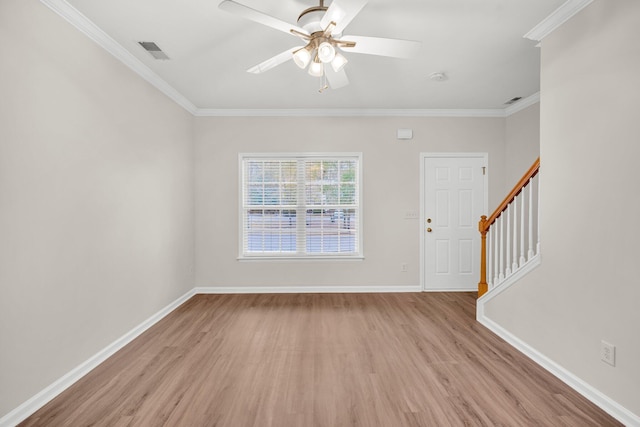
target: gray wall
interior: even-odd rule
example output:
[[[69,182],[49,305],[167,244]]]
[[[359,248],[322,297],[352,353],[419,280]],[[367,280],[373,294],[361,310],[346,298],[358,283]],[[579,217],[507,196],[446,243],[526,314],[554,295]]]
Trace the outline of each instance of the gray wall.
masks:
[[[640,24],[640,3],[636,0],[597,0],[545,39],[542,44],[541,117],[541,265],[532,273],[487,304],[486,313],[488,317],[569,371],[636,414],[640,416],[640,289],[637,266],[639,257],[640,209],[638,168],[640,125],[638,103],[640,96]],[[617,346],[616,368],[600,362],[600,340],[605,340]]]
[[[420,152],[489,152],[489,205],[495,207],[505,195],[504,154],[504,118],[249,118],[197,118],[196,127],[196,286],[372,286],[417,286],[419,282],[419,242],[421,227],[418,220],[405,220],[406,210],[420,211]],[[296,152],[363,152],[364,261],[284,262],[238,261],[238,152]],[[409,142],[396,140],[397,128],[413,128],[415,138]],[[409,272],[401,273],[400,264],[409,263]]]
[[[509,186],[507,158],[528,159],[520,149],[509,155],[510,149],[535,140],[535,117],[526,110],[507,119],[495,118],[193,118],[38,1],[4,0],[0,3],[0,236],[0,416],[6,414],[195,286],[402,286],[419,284],[419,221],[403,219],[407,210],[419,211],[419,153],[424,152],[489,152],[490,208],[497,206]],[[238,262],[237,156],[238,152],[355,151],[364,152],[364,262]],[[396,128],[413,128],[413,141],[397,141]],[[409,263],[409,273],[400,273],[400,263]]]
[[[505,154],[506,160],[505,168],[506,184],[509,191],[514,186],[540,155],[540,104],[536,103],[516,113],[511,115],[505,119],[505,144],[506,150]]]
[[[1,0],[0,9],[0,418],[193,287],[193,118],[38,1]]]

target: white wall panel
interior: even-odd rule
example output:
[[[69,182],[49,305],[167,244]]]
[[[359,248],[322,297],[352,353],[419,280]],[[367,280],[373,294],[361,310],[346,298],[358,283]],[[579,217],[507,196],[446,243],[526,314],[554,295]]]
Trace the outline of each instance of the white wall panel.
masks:
[[[513,335],[602,393],[640,417],[640,324],[637,238],[640,234],[640,198],[636,197],[640,181],[636,172],[640,156],[638,106],[640,95],[640,56],[637,43],[640,38],[640,2],[633,0],[596,0],[542,41],[541,118],[540,227],[542,261],[540,267],[512,287],[489,302],[485,308],[487,316]],[[601,339],[616,345],[616,367],[600,362]]]
[[[193,117],[38,1],[4,0],[0,2],[0,243],[0,418],[85,361],[193,287]]]

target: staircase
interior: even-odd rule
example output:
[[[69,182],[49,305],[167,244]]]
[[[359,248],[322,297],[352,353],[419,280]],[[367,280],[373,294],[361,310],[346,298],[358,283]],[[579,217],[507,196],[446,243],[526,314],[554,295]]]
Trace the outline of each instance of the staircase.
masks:
[[[479,229],[481,236],[481,250],[480,281],[478,285],[478,298],[516,281],[520,277],[539,263],[540,243],[538,220],[538,203],[540,158],[538,158],[489,218],[483,215],[479,223]]]

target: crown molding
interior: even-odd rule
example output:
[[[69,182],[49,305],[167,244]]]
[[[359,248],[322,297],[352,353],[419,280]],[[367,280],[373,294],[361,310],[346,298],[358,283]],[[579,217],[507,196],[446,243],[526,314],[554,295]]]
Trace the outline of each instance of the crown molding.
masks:
[[[197,109],[194,115],[198,117],[404,117],[481,118],[505,118],[539,102],[541,92],[537,92],[504,109]]]
[[[484,118],[491,117],[505,117],[505,109],[198,109],[194,116],[203,117],[480,117]]]
[[[594,0],[567,0],[566,2],[526,34],[523,37],[529,39],[536,41],[541,41],[559,27],[591,3]]]
[[[164,80],[107,34],[90,20],[78,11],[65,0],[39,0],[45,5],[55,12],[104,49],[127,66],[141,77],[159,90],[187,111],[195,115],[197,109],[194,104]]]
[[[417,117],[468,118],[504,118],[531,105],[539,100],[539,95],[534,93],[538,98],[529,103],[530,97],[504,109],[352,109],[215,109],[199,108],[172,86],[163,79],[85,16],[77,10],[65,0],[39,0],[44,4],[128,67],[137,74],[194,116],[199,117]],[[570,0],[558,10],[570,3],[589,3],[593,0]]]

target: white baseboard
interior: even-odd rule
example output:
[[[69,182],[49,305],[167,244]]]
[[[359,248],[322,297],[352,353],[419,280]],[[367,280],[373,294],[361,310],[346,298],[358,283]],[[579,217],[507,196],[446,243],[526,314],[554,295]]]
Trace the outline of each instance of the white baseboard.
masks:
[[[282,293],[393,293],[395,292],[400,293],[421,292],[422,290],[418,284],[413,286],[304,286],[262,287],[198,287],[194,288],[194,294],[259,294]]]
[[[0,427],[13,427],[38,410],[112,355],[152,326],[184,302],[196,294],[285,293],[377,293],[400,292],[423,292],[419,285],[413,286],[338,286],[286,287],[196,287],[168,305],[99,352],[0,419]],[[486,317],[483,310],[478,310],[478,321],[527,356],[627,426],[640,426],[640,418],[549,359]]]
[[[622,423],[628,426],[635,426],[640,427],[640,418],[587,383],[538,351],[487,317],[485,313],[485,304],[502,293],[530,272],[539,266],[541,262],[540,256],[538,253],[526,264],[498,286],[490,290],[477,300],[476,318],[479,322],[535,362]]]
[[[542,367],[568,385],[583,396],[628,427],[635,426],[640,426],[640,417],[625,408],[584,381],[538,351],[487,317],[483,313],[481,317],[479,314],[477,320],[483,325]]]
[[[285,287],[198,287],[191,290],[174,301],[78,366],[22,404],[7,414],[0,418],[0,427],[13,427],[41,408],[92,370],[105,360],[144,332],[184,302],[196,294],[285,293],[356,293],[421,292],[420,285],[413,286],[307,286]]]
[[[192,289],[156,313],[109,345],[50,385],[28,400],[1,418],[0,419],[0,427],[13,427],[41,408],[104,361],[144,332],[190,298],[196,293]]]

